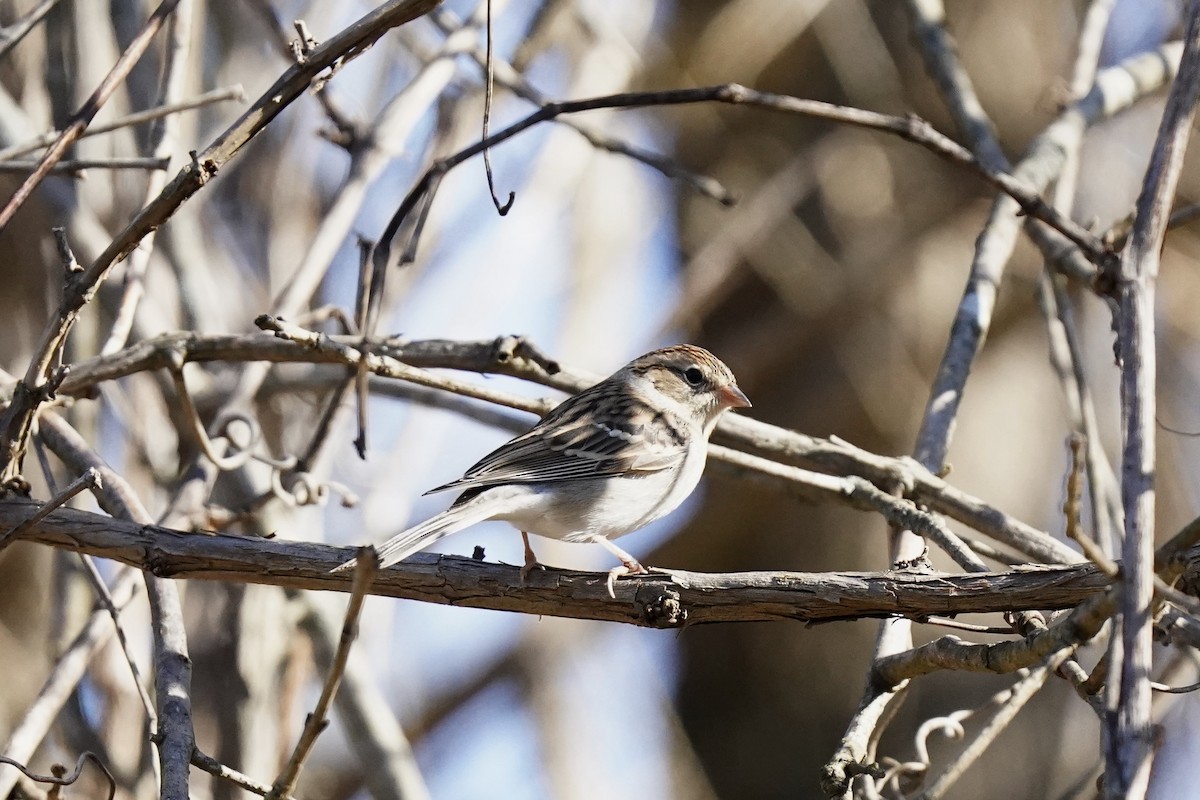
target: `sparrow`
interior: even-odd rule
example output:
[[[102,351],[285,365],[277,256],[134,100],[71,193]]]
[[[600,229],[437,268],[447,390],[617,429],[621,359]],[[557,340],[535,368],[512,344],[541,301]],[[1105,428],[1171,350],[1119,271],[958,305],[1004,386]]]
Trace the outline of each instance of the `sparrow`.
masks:
[[[462,491],[448,509],[392,537],[377,548],[381,568],[390,566],[444,537],[487,519],[508,521],[522,533],[525,553],[522,581],[539,564],[529,542],[528,533],[573,542],[593,542],[604,546],[622,562],[608,573],[607,590],[614,599],[616,577],[648,570],[611,540],[641,528],[675,510],[697,486],[706,462],[708,439],[720,416],[727,410],[752,406],[728,367],[706,349],[686,344],[659,349],[637,358],[606,379],[563,401],[529,430],[489,453],[458,479],[425,492]],[[351,559],[333,571],[351,569],[355,562]]]

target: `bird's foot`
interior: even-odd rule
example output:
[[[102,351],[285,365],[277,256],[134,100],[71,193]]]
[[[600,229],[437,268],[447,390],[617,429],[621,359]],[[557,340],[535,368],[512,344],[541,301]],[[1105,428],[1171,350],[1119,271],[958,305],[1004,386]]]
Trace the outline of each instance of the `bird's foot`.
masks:
[[[525,585],[531,572],[536,569],[544,571],[546,567],[535,559],[527,557],[525,563],[519,571],[520,583],[523,587]]]
[[[637,561],[631,558],[627,560],[624,560],[621,566],[616,567],[609,571],[606,584],[610,597],[615,598],[615,582],[618,577],[623,575],[640,574],[646,574],[650,571]]]
[[[525,562],[519,573],[521,586],[524,586],[530,573],[535,569],[545,570],[545,566],[538,562],[537,558],[531,547],[527,532],[521,530],[521,534],[524,546],[524,554]]]

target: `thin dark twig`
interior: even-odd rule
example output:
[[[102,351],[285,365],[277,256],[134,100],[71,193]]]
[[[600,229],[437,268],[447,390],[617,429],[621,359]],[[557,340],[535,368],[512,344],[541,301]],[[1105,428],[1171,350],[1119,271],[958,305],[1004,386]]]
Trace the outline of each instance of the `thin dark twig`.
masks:
[[[1115,578],[1118,574],[1118,567],[1105,553],[1092,537],[1086,535],[1082,528],[1081,515],[1082,479],[1086,464],[1085,454],[1088,443],[1085,436],[1076,432],[1069,437],[1069,450],[1071,458],[1067,481],[1067,495],[1063,508],[1066,519],[1066,532],[1069,538],[1077,542],[1086,556],[1108,575]]]
[[[653,106],[685,105],[714,102],[735,105],[746,105],[825,119],[871,130],[890,133],[922,146],[951,163],[973,170],[997,189],[1013,197],[1024,212],[1045,222],[1061,232],[1097,263],[1108,264],[1114,257],[1112,252],[1098,237],[1056,211],[1021,180],[1009,173],[984,165],[968,150],[939,132],[926,121],[914,115],[900,117],[812,100],[753,90],[737,84],[662,91],[624,93],[573,101],[548,103],[521,120],[450,156],[431,165],[402,202],[380,238],[376,257],[388,261],[393,238],[417,208],[425,213],[443,175],[461,163],[536,125],[563,115],[605,108],[620,109]],[[420,234],[418,222],[405,249],[403,263],[410,261]]]
[[[107,610],[114,623],[115,632],[132,675],[134,685],[147,717],[149,727],[154,730],[157,726],[157,713],[154,707],[154,703],[142,679],[141,672],[133,655],[132,646],[121,619],[121,613],[109,589],[96,566],[94,558],[86,554],[79,552],[80,561],[97,597],[97,601]]]
[[[104,607],[113,621],[115,632],[132,675],[134,684],[147,716],[150,728],[155,728],[157,724],[157,714],[154,708],[154,703],[142,680],[125,627],[121,619],[121,610],[112,593],[97,569],[94,558],[86,553],[78,553],[79,560],[100,604]],[[57,486],[45,447],[40,438],[35,437],[33,441],[34,447],[45,480],[53,494],[58,494]],[[93,467],[88,469],[87,474],[95,471]],[[156,781],[159,780],[155,763]],[[97,473],[97,482],[101,481]]]
[[[493,50],[494,42],[492,19],[492,0],[485,0],[486,54],[486,67],[484,108],[482,126],[482,139],[487,141],[489,134],[489,127],[494,88]],[[483,153],[485,172],[492,201],[499,215],[506,216],[515,201],[515,192],[510,191],[507,200],[502,204],[497,196],[490,153],[490,148],[484,148]]]
[[[103,485],[99,471],[94,468],[90,468],[44,504],[30,517],[30,518],[7,531],[0,533],[0,552],[11,542],[20,538],[23,533],[30,529],[56,509],[84,490],[98,488]]]
[[[1157,426],[1162,430],[1177,435],[1191,438],[1200,437],[1200,431],[1189,431],[1172,427],[1165,424],[1160,419],[1156,417],[1155,421]]]
[[[129,157],[127,158],[83,159],[63,160],[44,168],[46,172],[54,174],[67,173],[77,177],[84,177],[80,174],[90,169],[102,169],[119,170],[126,169],[165,170],[169,167],[170,158]],[[41,161],[27,160],[0,161],[0,173],[28,173],[43,168]]]
[[[314,461],[331,433],[333,421],[346,398],[348,391],[354,383],[356,376],[352,375],[347,377],[338,385],[332,391],[308,445],[303,454],[298,458],[295,468],[299,471],[306,471],[310,469]],[[364,372],[360,369],[364,376],[364,380],[369,377],[369,372]],[[366,434],[360,434],[365,439]]]
[[[20,771],[29,779],[39,783],[47,783],[56,786],[66,786],[75,783],[81,775],[83,767],[85,761],[91,761],[105,774],[109,787],[107,800],[114,800],[116,789],[116,781],[112,774],[96,754],[86,750],[77,759],[74,770],[70,775],[54,775],[50,776],[42,775],[33,772],[19,762],[0,754],[0,763],[11,765]]]
[[[290,58],[298,63],[301,59],[308,59],[313,48],[317,46],[316,42],[302,34],[302,41],[298,43],[291,39],[290,35],[268,0],[249,0],[247,4],[252,12],[257,13],[272,34],[277,51],[286,58]],[[326,86],[322,86],[321,90],[315,93],[315,97],[336,129],[337,136],[325,136],[332,142],[350,148],[357,140],[359,135],[358,124],[341,109],[332,97]]]
[[[1182,694],[1194,692],[1200,689],[1200,682],[1178,687],[1171,686],[1157,682],[1151,682],[1151,689],[1161,693],[1178,694]]]
[[[595,148],[630,158],[658,171],[668,178],[682,182],[697,192],[726,206],[737,204],[737,197],[715,178],[688,170],[672,158],[649,151],[602,133],[570,118],[554,120],[577,132]],[[550,100],[534,87],[518,69],[502,59],[492,58],[490,64],[495,81],[522,99],[539,106],[547,104]],[[436,8],[429,18],[448,36],[462,25],[455,15],[444,8]],[[469,54],[482,70],[487,71],[489,62],[486,54],[474,49]]]
[[[165,800],[185,800],[188,796],[188,760],[195,743],[191,712],[191,666],[178,590],[175,582],[156,576],[147,567],[144,576],[151,613],[154,650],[156,700],[159,724],[152,738],[157,746],[161,770],[160,795]],[[96,468],[104,478],[105,489],[96,493],[97,503],[116,519],[129,520],[140,528],[152,524],[152,519],[127,481],[92,451],[83,437],[56,414],[46,414],[41,418],[39,432],[48,447],[71,468],[81,473],[90,467]]]
[[[409,241],[405,249],[400,263],[407,264],[415,261],[418,243],[425,227],[434,199],[444,177],[445,172],[440,172],[432,176],[427,186],[428,194],[422,197],[418,198],[416,206],[416,218]],[[380,245],[380,249],[386,254],[390,248],[390,239],[385,239]]]
[[[363,338],[362,347],[367,347],[367,340],[374,328],[373,311],[379,308],[382,301],[382,290],[385,277],[383,272],[375,267],[373,259],[374,243],[363,237],[359,237],[359,280],[356,298],[356,323],[358,331]],[[355,449],[361,459],[366,461],[368,410],[368,383],[369,375],[363,363],[353,371],[355,385],[357,434],[354,443]]]

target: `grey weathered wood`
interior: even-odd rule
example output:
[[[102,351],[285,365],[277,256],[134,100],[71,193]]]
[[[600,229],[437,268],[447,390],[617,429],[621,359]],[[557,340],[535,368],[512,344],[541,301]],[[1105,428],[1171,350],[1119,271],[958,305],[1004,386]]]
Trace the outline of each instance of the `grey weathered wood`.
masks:
[[[619,579],[616,599],[608,598],[604,574],[550,568],[534,572],[522,587],[517,567],[457,557],[420,554],[379,573],[372,586],[372,594],[437,603],[542,615],[613,621],[650,627],[668,628],[700,623],[775,620],[818,622],[896,615],[921,616],[1071,607],[1109,586],[1110,580],[1089,564],[1021,569],[999,573],[947,574],[840,572],[823,573],[759,572],[712,574],[678,571]],[[154,526],[144,526],[74,509],[59,509],[30,528],[22,538],[127,563],[163,577],[277,585],[296,589],[349,591],[349,573],[329,574],[330,570],[353,555],[354,549],[310,543],[180,531]],[[16,499],[0,501],[0,529],[13,527],[34,514],[38,504]]]

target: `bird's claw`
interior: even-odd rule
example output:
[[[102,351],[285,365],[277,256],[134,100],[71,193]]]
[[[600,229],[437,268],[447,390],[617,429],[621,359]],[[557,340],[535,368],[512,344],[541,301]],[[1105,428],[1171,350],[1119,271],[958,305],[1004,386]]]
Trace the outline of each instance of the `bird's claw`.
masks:
[[[527,560],[525,564],[520,568],[519,573],[520,582],[521,586],[525,586],[529,575],[534,569],[545,571],[546,567],[535,559]]]
[[[640,574],[646,574],[650,571],[636,560],[630,560],[622,563],[622,565],[614,568],[609,571],[606,584],[610,597],[615,599],[615,584],[616,578],[623,575]]]

